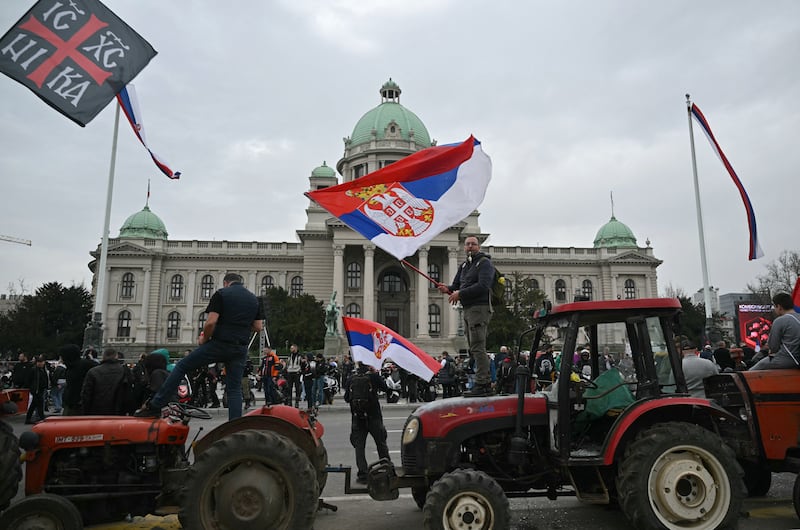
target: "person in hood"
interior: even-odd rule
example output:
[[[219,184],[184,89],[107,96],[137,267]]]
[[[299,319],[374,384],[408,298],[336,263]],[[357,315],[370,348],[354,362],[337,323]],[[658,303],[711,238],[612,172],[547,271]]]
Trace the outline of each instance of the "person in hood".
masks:
[[[82,415],[81,393],[84,380],[88,371],[96,366],[93,361],[82,356],[80,348],[76,345],[72,344],[64,345],[60,350],[60,354],[66,368],[65,375],[65,385],[63,395],[63,404],[62,415],[67,416]]]

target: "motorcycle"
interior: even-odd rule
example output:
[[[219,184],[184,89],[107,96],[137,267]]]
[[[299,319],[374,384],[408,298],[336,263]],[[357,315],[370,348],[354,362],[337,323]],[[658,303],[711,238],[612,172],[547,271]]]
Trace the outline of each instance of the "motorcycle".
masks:
[[[339,383],[336,378],[331,375],[324,375],[324,386],[323,390],[324,396],[324,400],[325,404],[333,404],[334,395],[339,393],[340,390]]]
[[[402,386],[400,381],[399,372],[395,369],[393,365],[387,365],[382,370],[382,376],[384,377],[387,388],[386,397],[387,403],[398,403]]]

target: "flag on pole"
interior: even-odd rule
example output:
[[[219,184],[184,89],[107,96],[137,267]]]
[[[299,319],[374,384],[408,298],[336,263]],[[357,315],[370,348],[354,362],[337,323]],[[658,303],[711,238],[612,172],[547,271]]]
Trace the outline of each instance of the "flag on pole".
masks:
[[[28,88],[49,105],[80,125],[85,126],[111,101],[120,89],[133,80],[157,53],[150,44],[98,0],[72,0],[65,2],[39,0],[0,40],[0,71]]]
[[[792,296],[794,308],[796,312],[800,313],[800,276],[797,280],[793,290]]]
[[[133,84],[129,84],[117,94],[117,99],[121,108],[128,120],[134,132],[142,144],[147,150],[158,169],[171,179],[178,179],[182,173],[173,171],[166,162],[150,149],[146,140],[142,115],[139,108],[137,95]],[[148,198],[149,196],[149,182],[148,184]]]
[[[352,317],[342,317],[343,323],[351,350],[353,360],[373,367],[379,370],[385,360],[390,359],[399,366],[429,382],[442,366],[435,359],[392,330],[376,322]]]
[[[308,197],[379,247],[399,259],[409,256],[444,230],[466,218],[482,202],[491,177],[491,160],[482,150],[480,142],[471,136],[464,143],[427,148],[363,177],[335,186],[305,193]]]
[[[705,117],[698,107],[692,102],[690,109],[692,115],[703,130],[711,145],[714,151],[723,164],[737,188],[745,206],[750,236],[748,260],[758,259],[764,255],[758,241],[756,220],[755,213],[748,195],[742,183],[721,148],[713,134]]]

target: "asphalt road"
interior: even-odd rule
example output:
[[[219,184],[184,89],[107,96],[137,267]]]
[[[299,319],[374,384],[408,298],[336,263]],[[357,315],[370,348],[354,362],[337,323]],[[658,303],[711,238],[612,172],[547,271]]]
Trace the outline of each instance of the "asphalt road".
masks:
[[[336,505],[337,511],[322,509],[318,514],[314,528],[318,530],[383,530],[399,528],[419,528],[422,524],[422,514],[407,491],[401,492],[400,498],[394,501],[376,502],[364,494],[344,495],[344,474],[330,474],[323,496],[325,502]],[[538,498],[534,499],[511,499],[512,530],[634,530],[619,510],[584,504],[573,498],[563,498],[556,501]],[[773,488],[766,497],[747,499],[739,525],[739,530],[787,530],[800,528],[800,523],[793,509],[791,498],[794,476],[789,474],[773,474]],[[340,398],[333,406],[322,407],[319,418],[325,427],[325,440],[331,466],[354,466],[353,450],[349,442],[350,412]],[[399,462],[401,429],[413,406],[401,403],[384,406],[384,419],[389,435],[389,444],[391,457]],[[178,530],[180,526],[175,516],[165,517],[148,516],[144,518],[138,517],[131,521],[95,526],[92,530]],[[212,420],[193,420],[191,424],[193,432],[202,427],[201,436],[227,420],[227,411],[223,409],[210,409]],[[24,415],[6,418],[17,434],[25,432]],[[368,460],[378,458],[371,438],[367,446]],[[23,495],[22,483],[18,497]]]

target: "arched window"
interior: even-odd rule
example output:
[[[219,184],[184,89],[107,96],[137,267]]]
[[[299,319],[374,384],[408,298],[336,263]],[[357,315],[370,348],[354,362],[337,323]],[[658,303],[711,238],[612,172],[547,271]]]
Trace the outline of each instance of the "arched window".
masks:
[[[557,302],[566,302],[566,282],[562,279],[558,279],[555,283],[555,296]]]
[[[439,265],[435,263],[429,263],[428,268],[428,276],[436,282],[440,282],[440,275],[441,273]]]
[[[399,274],[392,272],[388,272],[382,276],[380,287],[382,292],[391,293],[398,293],[402,291],[402,280]]]
[[[290,288],[290,297],[300,297],[303,293],[303,278],[300,276],[295,276],[291,279]]]
[[[428,318],[429,334],[434,335],[439,335],[441,332],[441,310],[439,306],[435,304],[430,304],[428,307]]]
[[[131,315],[130,311],[126,310],[121,310],[118,316],[117,337],[130,337],[131,327]]]
[[[204,329],[205,324],[207,319],[207,313],[204,311],[199,314],[198,319],[198,336]]]
[[[122,276],[120,297],[124,299],[128,299],[133,298],[134,291],[135,285],[134,275],[128,271]]]
[[[176,274],[172,276],[170,284],[170,299],[176,300],[180,300],[183,296],[183,290],[184,284],[182,275]]]
[[[626,279],[624,283],[624,287],[625,299],[636,299],[636,289],[634,280],[630,279]]]
[[[206,300],[210,299],[214,292],[214,288],[215,282],[213,276],[209,274],[202,276],[201,283],[201,299]]]
[[[181,318],[180,313],[176,311],[173,311],[168,314],[167,319],[167,339],[176,339],[179,337],[180,325]]]
[[[504,299],[507,305],[513,303],[513,289],[512,282],[510,278],[506,277],[505,282]]]
[[[347,265],[346,278],[347,276],[347,289],[357,289],[361,288],[361,265],[356,262],[352,262]]]
[[[537,279],[533,278],[532,278],[530,282],[530,285],[531,289],[536,290],[540,290],[540,285]]]
[[[582,282],[582,295],[586,297],[590,300],[593,300],[593,286],[591,281],[587,279]]]
[[[346,306],[345,315],[348,317],[357,318],[361,318],[361,310],[359,304],[355,303],[351,303]]]
[[[270,275],[265,275],[261,281],[261,296],[265,295],[268,289],[274,288],[274,278]]]

